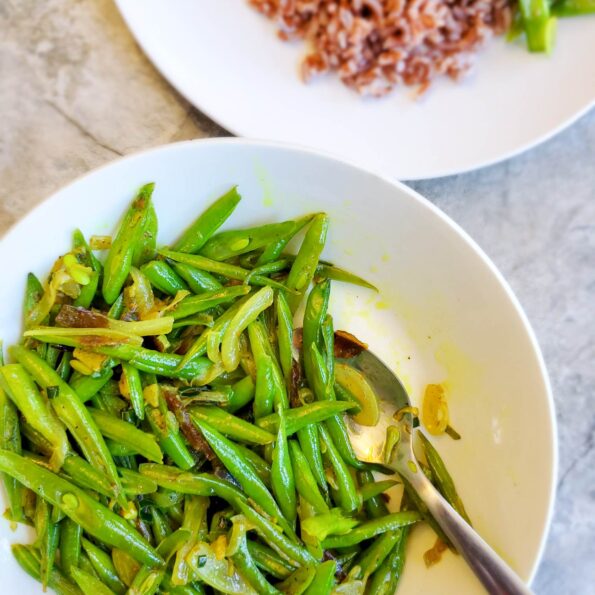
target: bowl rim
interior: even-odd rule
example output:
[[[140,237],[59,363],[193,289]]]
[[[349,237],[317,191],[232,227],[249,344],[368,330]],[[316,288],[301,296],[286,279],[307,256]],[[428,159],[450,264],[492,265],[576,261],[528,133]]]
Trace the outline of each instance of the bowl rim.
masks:
[[[151,154],[191,150],[196,146],[238,146],[255,147],[293,153],[301,153],[317,158],[345,165],[361,174],[371,176],[395,188],[436,216],[463,240],[495,277],[503,289],[522,325],[527,336],[544,385],[550,422],[552,447],[552,472],[545,526],[536,555],[528,576],[528,585],[533,582],[542,559],[552,523],[556,496],[559,456],[558,430],[556,412],[552,389],[544,358],[535,333],[521,304],[504,276],[475,240],[457,223],[428,199],[405,184],[387,175],[326,151],[293,143],[266,140],[229,137],[195,139],[168,143],[145,149],[111,160],[76,177],[70,182],[62,186],[38,203],[23,216],[16,220],[0,238],[0,250],[5,240],[19,232],[19,228],[39,210],[70,188],[117,165],[140,160]]]

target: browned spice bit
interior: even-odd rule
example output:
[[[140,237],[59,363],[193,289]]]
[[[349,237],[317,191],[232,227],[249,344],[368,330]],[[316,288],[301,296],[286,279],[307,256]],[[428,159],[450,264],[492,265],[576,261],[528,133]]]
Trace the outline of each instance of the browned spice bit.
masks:
[[[302,350],[303,340],[303,330],[301,327],[299,328],[294,329],[293,336],[293,343],[294,347],[298,350]]]
[[[103,313],[65,304],[61,308],[55,320],[57,326],[71,328],[107,328],[109,324],[108,318]]]
[[[190,444],[197,452],[202,453],[215,468],[220,467],[221,463],[201,432],[194,424],[184,404],[175,391],[171,388],[163,388],[163,394],[169,410],[173,412],[184,435]]]
[[[360,340],[352,334],[346,331],[340,330],[334,331],[334,357],[347,359],[358,356],[363,351],[368,349],[368,345]],[[297,350],[301,350],[303,346],[303,328],[296,328],[293,334],[293,345]]]
[[[292,360],[292,365],[290,381],[289,388],[289,393],[290,407],[294,408],[296,407],[300,407],[302,404],[299,397],[299,389],[301,385],[302,381],[302,369],[300,364],[297,360]]]
[[[337,330],[334,334],[335,341],[334,346],[334,353],[335,357],[349,359],[357,356],[363,351],[368,349],[368,345],[364,343],[352,334],[346,331],[341,330]]]

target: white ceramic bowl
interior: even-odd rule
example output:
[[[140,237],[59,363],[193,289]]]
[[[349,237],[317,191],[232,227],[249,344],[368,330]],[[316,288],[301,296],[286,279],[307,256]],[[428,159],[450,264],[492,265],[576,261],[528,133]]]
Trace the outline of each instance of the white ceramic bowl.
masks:
[[[330,215],[331,227],[324,257],[371,280],[380,288],[380,294],[335,283],[331,308],[337,327],[352,330],[397,371],[417,401],[426,383],[447,382],[452,422],[463,438],[458,442],[442,436],[435,441],[450,469],[477,530],[527,581],[532,578],[540,557],[551,514],[556,470],[556,438],[553,405],[543,360],[527,320],[506,282],[476,244],[458,227],[426,200],[401,184],[320,153],[273,144],[228,139],[180,143],[124,158],[80,179],[52,196],[11,229],[0,244],[0,260],[5,264],[0,294],[0,334],[9,345],[20,333],[21,299],[27,271],[45,276],[56,256],[68,250],[72,229],[79,226],[85,234],[108,234],[141,183],[156,181],[155,202],[160,222],[159,241],[169,243],[209,202],[235,183],[244,197],[229,225],[236,226],[272,221],[322,209]],[[434,542],[427,527],[414,530],[400,593],[483,592],[461,558],[447,553],[441,563],[427,571],[420,556]],[[11,558],[9,543],[27,538],[22,528],[13,534],[6,521],[0,521],[0,562],[4,592],[35,592],[41,588],[25,575]]]

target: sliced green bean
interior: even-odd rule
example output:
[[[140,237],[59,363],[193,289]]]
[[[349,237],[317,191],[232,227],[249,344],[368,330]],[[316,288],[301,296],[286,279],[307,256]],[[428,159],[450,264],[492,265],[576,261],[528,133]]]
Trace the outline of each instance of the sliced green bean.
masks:
[[[141,266],[141,270],[148,279],[153,287],[167,295],[174,296],[180,291],[189,290],[183,279],[165,262],[161,260],[153,260]]]
[[[245,285],[237,285],[202,293],[198,295],[190,296],[186,297],[171,309],[171,314],[176,321],[210,309],[218,305],[230,302],[238,298],[247,295],[251,290],[249,286]]]
[[[102,434],[108,438],[129,447],[149,460],[160,463],[164,458],[155,438],[152,434],[147,433],[137,429],[134,425],[120,419],[118,419],[102,411],[92,408],[88,409]]]
[[[188,410],[192,418],[198,422],[205,422],[226,436],[237,441],[263,445],[271,443],[275,440],[275,436],[271,433],[242,419],[232,414],[221,408],[214,406],[194,406]]]
[[[304,455],[297,442],[291,440],[289,443],[289,450],[291,457],[291,462],[295,478],[295,482],[297,490],[301,497],[311,504],[315,508],[316,513],[321,514],[328,512],[329,508],[320,492],[313,474],[307,459]]]
[[[114,238],[105,263],[102,290],[105,301],[111,305],[116,301],[120,293],[132,266],[133,256],[140,241],[148,211],[151,204],[151,197],[155,184],[147,184],[141,188],[126,214]]]
[[[222,288],[222,284],[211,274],[184,263],[174,263],[173,268],[178,275],[184,280],[192,292],[199,295],[201,292],[215,291]]]
[[[200,215],[184,233],[174,246],[176,251],[194,253],[199,251],[217,230],[229,217],[242,199],[235,186],[219,198]]]
[[[100,580],[114,592],[119,595],[121,595],[126,592],[126,585],[120,579],[117,573],[110,555],[86,539],[82,539],[82,546]]]
[[[415,511],[400,511],[402,512],[391,513],[381,518],[369,520],[362,523],[350,532],[344,535],[332,536],[324,540],[323,545],[324,549],[343,548],[358,544],[375,536],[388,531],[392,531],[416,523],[422,518],[419,512]]]
[[[155,209],[152,201],[147,211],[144,221],[140,238],[138,243],[134,251],[132,259],[132,263],[134,267],[139,267],[154,258],[156,254],[156,248],[158,228],[158,221]]]
[[[65,518],[61,523],[60,542],[60,563],[62,570],[67,577],[71,578],[71,569],[78,566],[80,557],[81,549],[82,527],[69,518]]]
[[[271,485],[273,493],[285,518],[291,523],[295,522],[297,514],[296,482],[288,445],[285,417],[284,411],[279,412],[280,419],[279,428],[272,455],[271,476]]]

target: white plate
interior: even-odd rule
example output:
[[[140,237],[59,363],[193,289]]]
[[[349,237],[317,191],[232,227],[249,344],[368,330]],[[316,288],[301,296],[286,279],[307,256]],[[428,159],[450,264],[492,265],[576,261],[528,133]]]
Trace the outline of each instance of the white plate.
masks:
[[[595,99],[595,71],[592,61],[595,51],[595,18],[568,19],[559,23],[558,42],[552,57],[529,54],[521,44],[509,44],[496,38],[480,56],[475,73],[460,84],[440,80],[420,101],[413,101],[409,89],[380,100],[364,100],[343,86],[333,75],[306,86],[298,78],[298,67],[305,50],[303,43],[288,44],[277,40],[274,24],[248,6],[246,0],[115,0],[135,37],[162,74],[193,104],[231,132],[242,136],[290,142],[326,150],[402,179],[428,178],[463,172],[505,159],[552,136],[589,109]]]
[[[21,297],[27,271],[45,275],[56,256],[68,250],[72,229],[78,225],[85,234],[108,234],[141,183],[156,181],[155,204],[160,220],[159,241],[170,242],[210,201],[236,183],[244,198],[230,222],[231,227],[277,220],[316,210],[328,211],[332,222],[325,257],[368,278],[380,288],[380,295],[335,282],[331,307],[338,328],[349,329],[366,342],[401,376],[417,402],[426,383],[444,381],[448,384],[452,424],[464,436],[459,442],[441,436],[436,443],[454,477],[475,527],[526,580],[533,576],[541,553],[551,513],[556,471],[556,439],[553,406],[546,371],[532,331],[508,285],[473,241],[430,203],[406,187],[323,154],[265,143],[228,139],[170,145],[116,161],[79,180],[52,196],[13,228],[0,243],[0,260],[5,263],[0,291],[0,334],[8,345],[18,337],[21,313]],[[414,530],[400,593],[440,594],[446,592],[483,593],[461,558],[447,553],[440,564],[427,571],[420,557],[435,539],[426,527]],[[23,538],[10,532],[7,523],[0,519],[0,561],[4,593],[31,592],[36,588],[11,559],[8,543]]]

